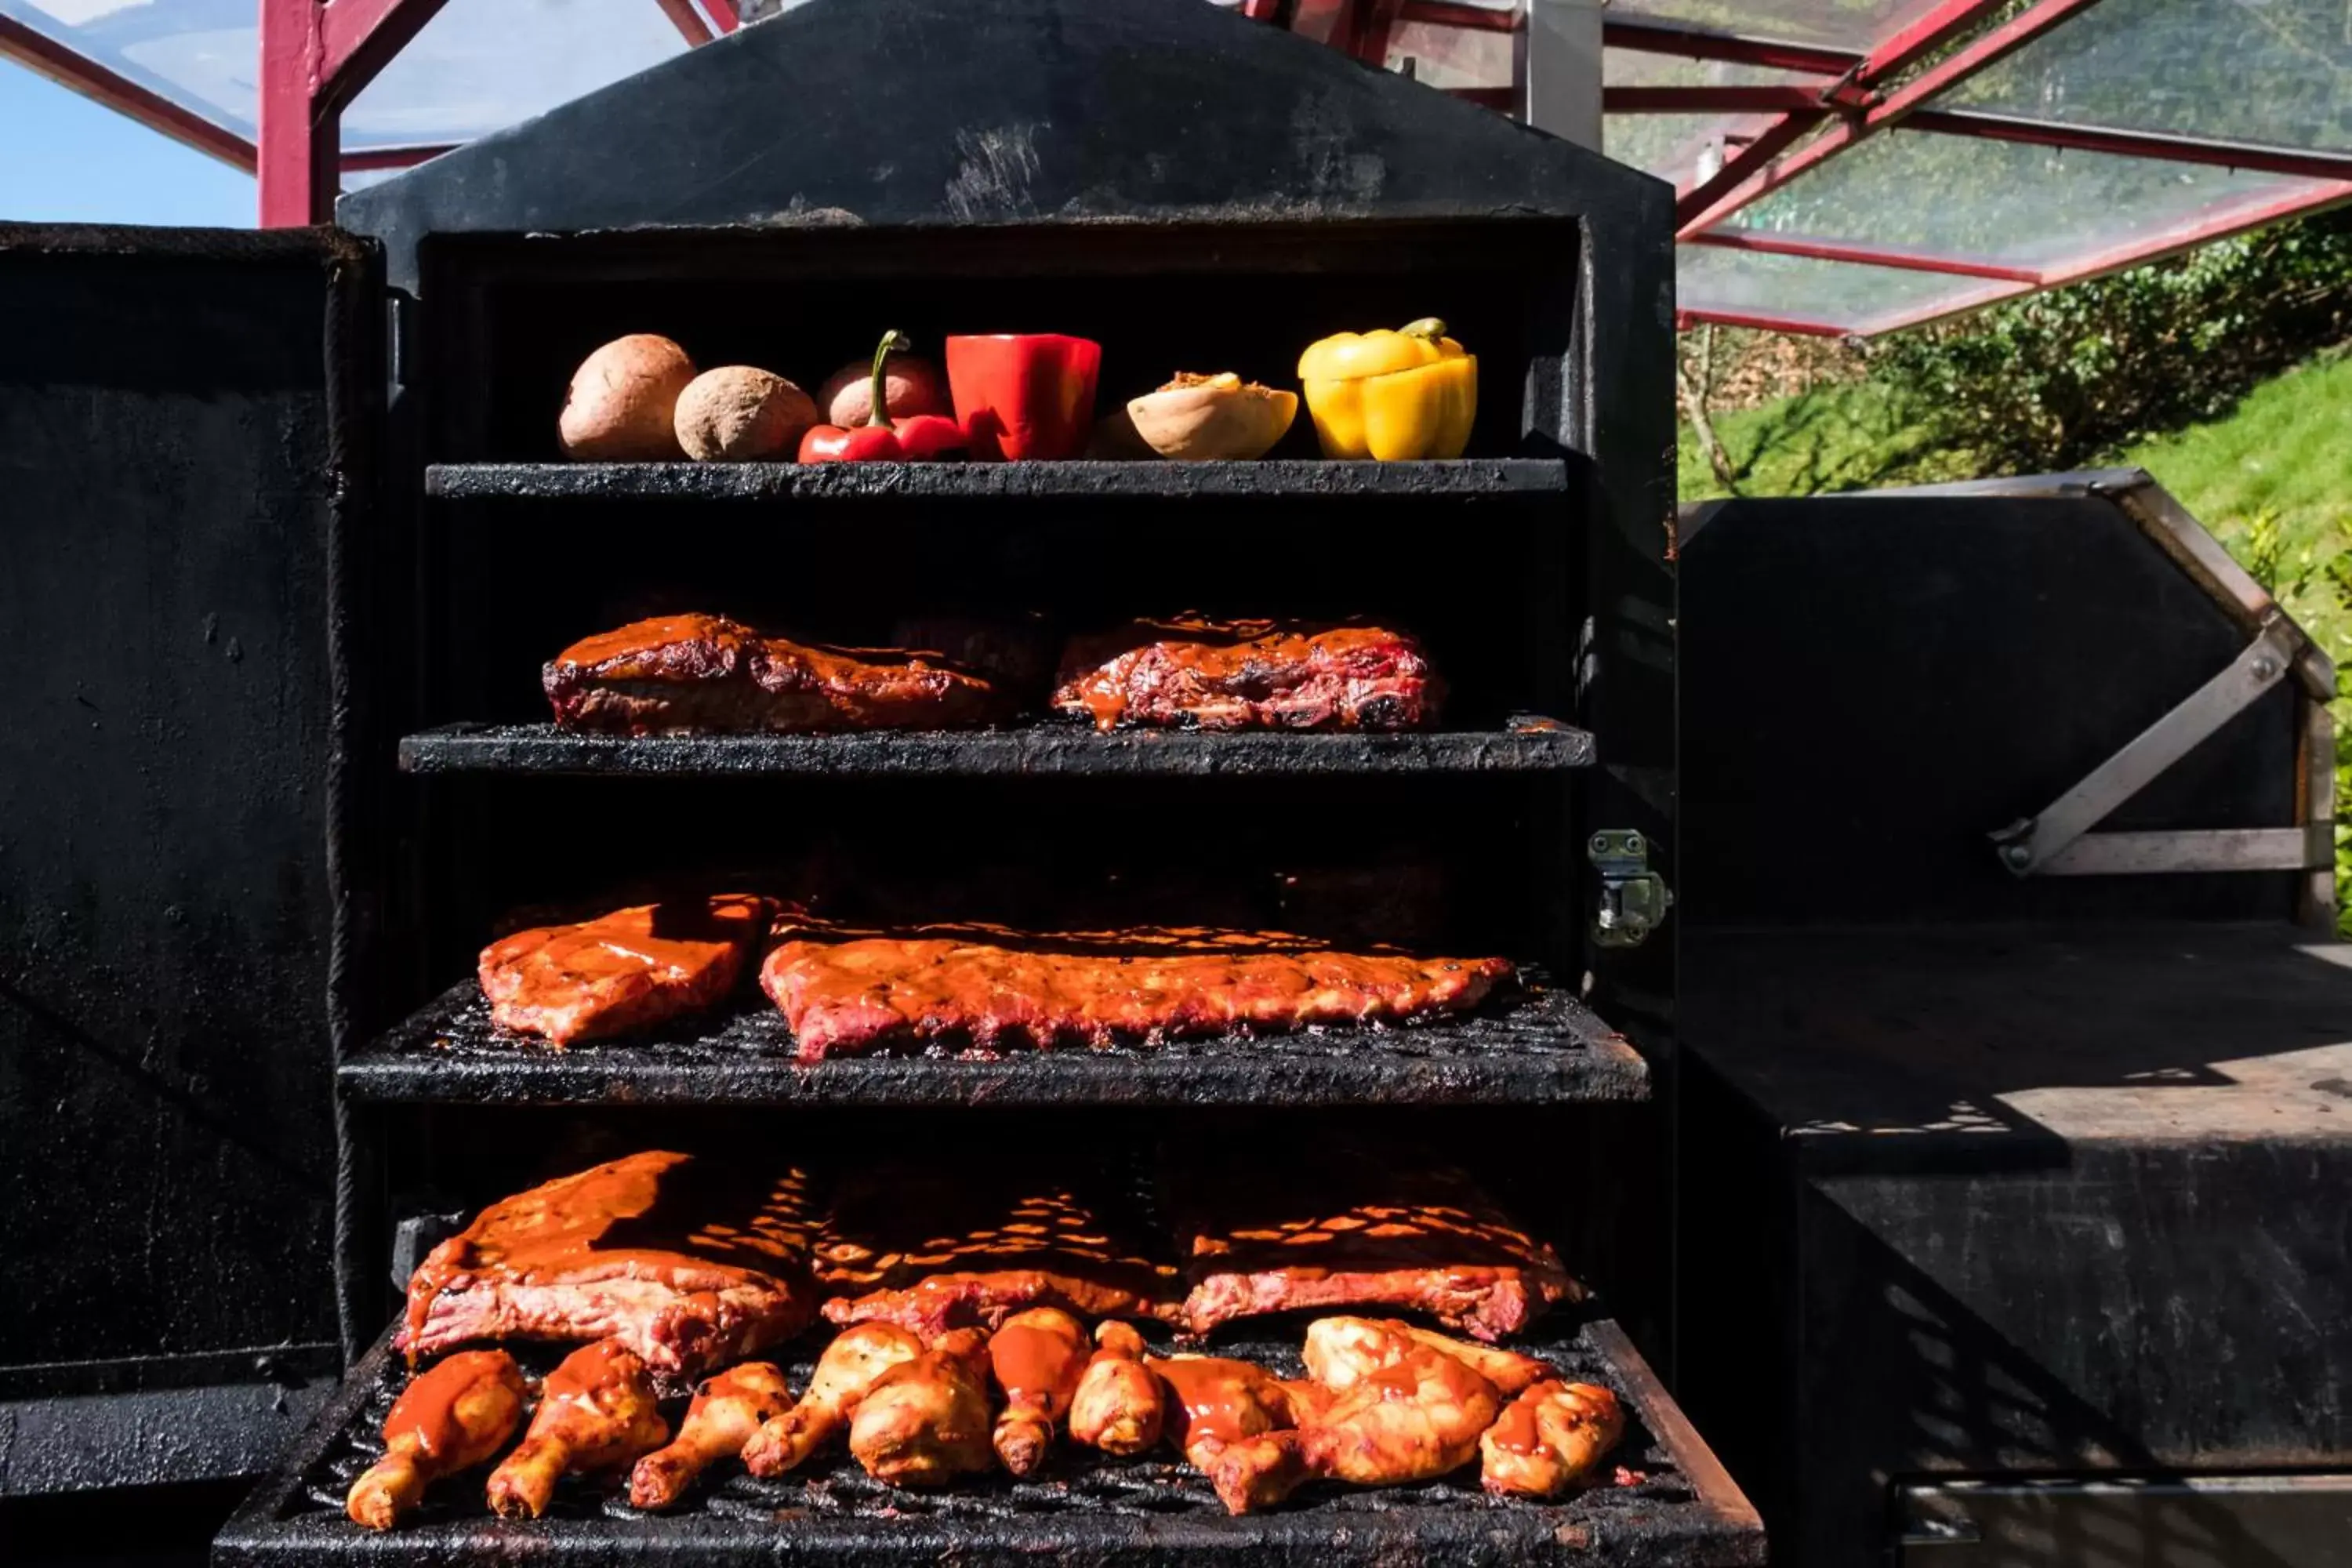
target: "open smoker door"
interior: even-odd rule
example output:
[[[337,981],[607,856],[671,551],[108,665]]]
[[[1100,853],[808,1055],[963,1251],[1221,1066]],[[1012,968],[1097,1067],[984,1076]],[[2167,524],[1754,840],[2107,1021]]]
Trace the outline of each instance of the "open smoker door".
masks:
[[[71,1511],[59,1495],[227,1481],[268,1468],[331,1385],[341,1365],[330,1245],[337,1184],[330,1055],[354,1006],[341,978],[362,915],[346,847],[359,813],[345,767],[361,723],[338,677],[348,640],[383,310],[375,247],[335,230],[275,233],[0,225],[1,645],[17,684],[0,738],[0,1187],[11,1194],[0,1276],[0,1510],[16,1510],[16,1548],[40,1554],[28,1521]],[[126,1547],[152,1511],[109,1514],[105,1539]]]

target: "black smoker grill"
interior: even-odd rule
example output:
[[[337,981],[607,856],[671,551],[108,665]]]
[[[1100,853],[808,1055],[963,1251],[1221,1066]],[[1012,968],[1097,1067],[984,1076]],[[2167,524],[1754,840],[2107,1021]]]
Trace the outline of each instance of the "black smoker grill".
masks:
[[[1474,1160],[1654,1343],[1665,1322],[1665,1149],[1651,1109],[1674,1009],[1669,943],[1651,939],[1672,847],[1670,191],[1646,177],[1273,29],[1168,0],[821,0],[343,201],[339,231],[244,237],[20,228],[0,239],[0,432],[33,463],[16,482],[4,632],[34,691],[0,744],[5,1173],[30,1231],[7,1265],[13,1394],[89,1438],[79,1485],[236,1474],[322,1411],[215,1546],[221,1563],[512,1557],[572,1563],[920,1558],[1178,1561],[1253,1548],[1272,1561],[1759,1562],[1756,1520],[1608,1314],[1559,1320],[1558,1354],[1632,1397],[1635,1483],[1541,1509],[1438,1484],[1231,1521],[1172,1468],[1066,1465],[1047,1486],[978,1488],[918,1507],[836,1473],[799,1489],[729,1483],[678,1516],[646,1520],[575,1495],[537,1526],[502,1527],[459,1498],[388,1536],[362,1540],[337,1500],[380,1418],[396,1281],[456,1215],[555,1171],[675,1140],[856,1149],[986,1140],[1135,1150],[1158,1134],[1310,1143],[1325,1125],[1424,1134]],[[1140,897],[1236,889],[1299,921],[1395,903],[1427,938],[1518,955],[1550,978],[1538,999],[1425,1030],[1137,1052],[790,1065],[766,1016],[552,1056],[490,1047],[471,985],[447,989],[507,910],[593,901],[662,873],[804,861],[816,855],[867,876],[1120,886]],[[1066,330],[1103,341],[1106,398],[1201,365],[1286,381],[1305,342],[1438,310],[1481,357],[1485,395],[1469,457],[1456,463],[1339,468],[1313,460],[1306,428],[1261,465],[824,469],[561,466],[551,446],[564,378],[587,348],[628,330],[667,332],[706,362],[826,366],[865,352],[876,331]],[[1022,609],[1093,624],[1170,610],[1386,616],[1423,635],[1455,691],[1447,733],[1405,737],[993,734],[603,743],[538,724],[540,662],[585,631],[689,606],[854,643],[880,641],[894,616]],[[219,1451],[198,1466],[142,1441],[165,1393]]]

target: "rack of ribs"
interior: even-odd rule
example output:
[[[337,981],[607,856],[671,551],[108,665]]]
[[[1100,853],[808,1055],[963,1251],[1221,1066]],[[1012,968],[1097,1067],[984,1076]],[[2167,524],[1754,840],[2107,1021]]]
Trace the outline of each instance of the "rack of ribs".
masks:
[[[488,945],[479,955],[478,973],[496,1025],[542,1037],[559,1048],[574,1040],[625,1034],[711,1006],[734,991],[751,949],[763,938],[774,907],[767,899],[745,895],[685,898],[618,910],[589,921],[522,930]]]
[[[465,1230],[434,1248],[410,1279],[401,1346],[412,1359],[467,1342],[519,1336],[563,1341],[614,1340],[667,1378],[684,1378],[790,1337],[814,1320],[814,1296],[809,1262],[814,1227],[800,1171],[759,1173],[741,1159],[722,1166],[683,1153],[652,1150],[552,1181],[485,1208]]]
[[[1238,730],[1398,731],[1422,728],[1434,722],[1443,689],[1418,642],[1406,634],[1364,624],[1334,626],[1266,620],[1217,621],[1189,615],[1167,620],[1140,620],[1112,633],[1073,639],[1065,650],[1053,702],[1055,711],[1108,731],[1126,725]]]
[[[1017,1163],[982,1168],[884,1164],[864,1168],[844,1181],[817,1250],[817,1276],[829,1295],[823,1314],[835,1323],[887,1321],[930,1340],[958,1327],[999,1328],[1008,1316],[1030,1307],[1054,1307],[1085,1317],[1172,1317],[1180,1287],[1174,1268],[1155,1260],[1100,1195],[1087,1193],[1040,1163],[1027,1169]]]
[[[969,727],[1005,718],[1008,703],[995,683],[931,653],[833,647],[765,635],[721,616],[691,614],[642,620],[573,644],[544,667],[542,684],[559,728],[638,736],[704,733],[782,733]]]
[[[1104,1047],[1124,1037],[1150,1039],[1336,1025],[1391,1023],[1475,1007],[1514,972],[1501,958],[1420,958],[1391,951],[1339,952],[1295,936],[1198,929],[1037,935],[979,926],[919,928],[898,935],[848,938],[786,921],[762,963],[760,983],[793,1028],[800,1058],[808,1062],[882,1044],[966,1040],[982,1049],[1025,1042],[1046,1049],[1070,1039]]]
[[[1237,1318],[1304,1308],[1365,1307],[1418,1310],[1487,1342],[1518,1331],[1555,1303],[1581,1295],[1553,1251],[1507,1217],[1468,1174],[1415,1149],[1318,1141],[1299,1149],[1259,1142],[1242,1159],[1199,1151],[1163,1152],[1162,1181],[1190,1285],[1181,1321],[1194,1334]]]

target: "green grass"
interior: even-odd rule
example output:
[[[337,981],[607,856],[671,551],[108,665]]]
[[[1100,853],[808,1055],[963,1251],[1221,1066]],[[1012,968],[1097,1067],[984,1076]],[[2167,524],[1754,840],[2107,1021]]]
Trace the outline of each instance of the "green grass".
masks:
[[[2147,468],[2256,576],[2352,680],[2352,352],[2323,354],[2256,387],[2222,416],[2137,444],[2111,457],[2109,464]],[[1971,477],[1968,454],[1941,451],[1922,426],[1907,418],[1884,389],[1865,382],[1831,387],[1720,418],[1716,427],[1735,467],[1735,492],[1751,496],[1796,495]],[[2339,930],[2352,937],[2352,693],[2334,703],[2337,747],[2336,792]],[[1680,491],[1685,501],[1727,495],[1686,427],[1680,449]]]
[[[1868,381],[1825,386],[1795,397],[1718,416],[1714,425],[1735,470],[1732,487],[1718,482],[1700,446],[1685,426],[1678,455],[1680,492],[1685,501],[1737,494],[1755,496],[1803,495],[1967,477],[1966,458],[1942,453],[1930,431],[1906,417],[1885,388]]]

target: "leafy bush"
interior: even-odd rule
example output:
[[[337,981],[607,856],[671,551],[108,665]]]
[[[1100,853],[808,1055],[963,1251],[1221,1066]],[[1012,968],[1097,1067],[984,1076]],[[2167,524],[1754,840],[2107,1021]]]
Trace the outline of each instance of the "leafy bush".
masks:
[[[2032,296],[1947,324],[1885,339],[1874,348],[1871,377],[1927,418],[1940,442],[1969,452],[1979,473],[2048,471],[2080,466],[2139,437],[2218,415],[2252,385],[2352,331],[2352,210],[2343,210],[2208,246],[2187,256]]]

